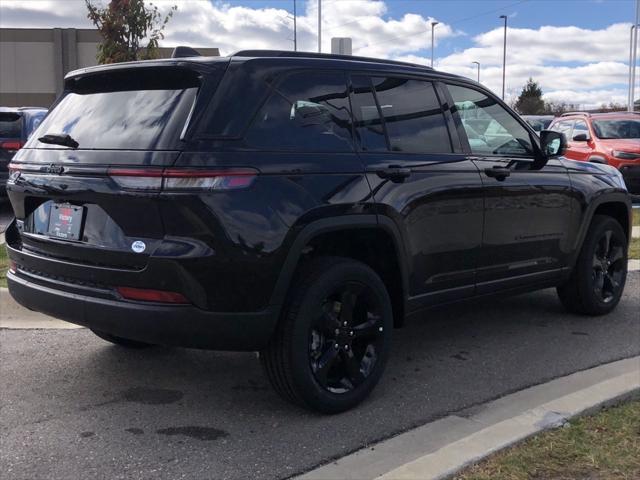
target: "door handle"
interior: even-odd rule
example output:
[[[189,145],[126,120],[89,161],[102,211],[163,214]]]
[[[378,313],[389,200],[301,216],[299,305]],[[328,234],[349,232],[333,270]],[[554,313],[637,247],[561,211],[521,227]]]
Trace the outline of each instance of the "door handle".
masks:
[[[492,178],[496,178],[498,181],[502,181],[506,178],[510,176],[511,170],[508,168],[495,166],[491,168],[485,168],[484,171],[487,176]]]
[[[395,183],[401,183],[407,178],[411,175],[411,169],[406,167],[402,167],[397,165],[391,165],[387,167],[382,169],[376,170],[376,174],[381,178],[390,180]]]

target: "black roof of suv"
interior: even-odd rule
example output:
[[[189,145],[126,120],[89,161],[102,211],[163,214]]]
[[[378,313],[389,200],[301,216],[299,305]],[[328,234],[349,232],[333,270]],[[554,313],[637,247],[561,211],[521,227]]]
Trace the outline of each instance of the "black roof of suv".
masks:
[[[535,132],[489,90],[468,79],[401,62],[305,53],[244,51],[227,58],[179,58],[81,69],[67,75],[63,94],[35,134],[12,161],[8,192],[17,219],[5,234],[11,265],[7,280],[11,294],[24,306],[88,327],[105,340],[128,347],[161,344],[231,350],[258,350],[267,375],[278,392],[290,401],[324,412],[344,411],[362,401],[375,386],[389,357],[392,328],[401,326],[405,316],[434,305],[493,294],[513,293],[555,286],[566,309],[595,315],[613,310],[623,293],[630,222],[630,200],[619,172],[605,165],[581,164],[560,158],[566,141],[559,132]]]

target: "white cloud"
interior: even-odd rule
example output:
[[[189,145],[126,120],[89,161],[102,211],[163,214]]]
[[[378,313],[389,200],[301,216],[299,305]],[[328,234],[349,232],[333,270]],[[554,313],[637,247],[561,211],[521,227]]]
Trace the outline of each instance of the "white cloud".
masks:
[[[175,3],[179,7],[166,29],[165,45],[188,44],[192,46],[214,46],[219,48],[224,55],[242,49],[271,48],[291,49],[293,33],[291,16],[287,10],[278,8],[253,8],[245,6],[234,6],[220,1],[194,0],[155,0],[154,4],[166,11]],[[435,18],[409,13],[399,18],[387,18],[386,2],[380,0],[342,1],[323,2],[323,51],[330,51],[331,36],[343,36],[352,37],[358,54],[385,57],[406,53],[430,46],[430,23]],[[0,6],[0,27],[69,27],[88,28],[92,26],[87,17],[83,0],[52,1],[48,0],[3,0]],[[306,10],[299,13],[297,25],[299,46],[300,50],[317,51],[317,1],[310,0],[306,2]],[[436,43],[455,35],[451,27],[442,22],[437,28]]]
[[[581,104],[586,107],[611,102],[626,103],[626,85],[628,73],[628,48],[630,24],[614,24],[599,30],[591,30],[574,27],[560,27],[544,26],[537,29],[525,29],[509,28],[507,39],[507,73],[506,90],[516,95],[530,77],[538,81],[547,98]],[[476,77],[476,68],[472,61],[481,62],[481,82],[495,91],[501,91],[502,84],[503,29],[498,28],[474,37],[472,47],[437,60],[436,66],[442,70],[474,78]]]
[[[537,29],[508,28],[507,92],[518,92],[530,76],[539,82],[547,98],[591,105],[610,101],[625,102],[626,94],[629,24],[620,23],[593,30],[570,26],[543,26]],[[292,21],[288,11],[281,8],[252,8],[248,6],[233,6],[222,1],[194,0],[155,0],[155,4],[165,11],[173,4],[178,4],[178,10],[166,28],[165,46],[184,44],[194,46],[218,47],[224,55],[243,49],[292,49]],[[441,19],[410,13],[394,19],[388,15],[387,2],[380,0],[336,0],[323,2],[323,51],[329,51],[331,36],[353,37],[354,54],[401,59],[427,65],[430,60],[416,53],[430,49],[430,21],[440,21],[436,28],[436,53],[438,43],[464,34]],[[0,4],[0,27],[67,27],[90,28],[83,0],[2,0]],[[501,91],[503,28],[495,28],[473,38],[471,47],[437,59],[436,68],[476,79],[476,68],[472,61],[481,61],[481,82],[495,91]],[[300,50],[316,51],[317,47],[317,1],[309,0],[298,18],[298,41]]]

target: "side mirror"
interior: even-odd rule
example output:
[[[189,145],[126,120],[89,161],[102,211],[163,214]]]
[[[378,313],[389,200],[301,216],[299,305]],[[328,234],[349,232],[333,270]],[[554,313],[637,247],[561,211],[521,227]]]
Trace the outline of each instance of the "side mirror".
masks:
[[[547,159],[563,155],[566,151],[567,143],[566,137],[564,133],[551,130],[542,130],[540,133],[540,142],[542,153]]]
[[[580,133],[573,136],[573,141],[588,141],[589,139],[589,138],[588,134],[584,133]]]

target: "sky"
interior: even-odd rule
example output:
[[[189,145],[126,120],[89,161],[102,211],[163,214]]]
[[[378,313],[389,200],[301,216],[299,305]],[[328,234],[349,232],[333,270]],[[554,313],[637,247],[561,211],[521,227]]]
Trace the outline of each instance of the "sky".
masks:
[[[584,108],[612,102],[626,104],[629,54],[629,33],[635,14],[635,0],[322,0],[322,50],[329,53],[331,37],[352,37],[354,55],[360,55],[405,60],[429,65],[431,56],[431,22],[435,21],[434,64],[436,69],[476,78],[477,68],[473,62],[480,62],[480,82],[500,94],[502,87],[503,15],[508,16],[506,76],[507,100],[517,96],[529,77],[539,82],[546,100],[572,103]],[[293,49],[293,0],[154,0],[154,4],[165,10],[176,4],[178,9],[168,24],[162,46],[188,45],[195,47],[218,47],[224,56],[240,49]],[[35,28],[69,27],[91,28],[83,0],[0,0],[0,27]],[[317,51],[317,0],[297,0],[298,50]],[[93,0],[105,4],[108,0]]]

